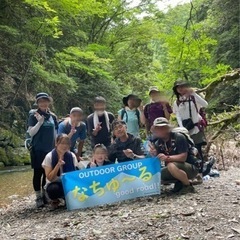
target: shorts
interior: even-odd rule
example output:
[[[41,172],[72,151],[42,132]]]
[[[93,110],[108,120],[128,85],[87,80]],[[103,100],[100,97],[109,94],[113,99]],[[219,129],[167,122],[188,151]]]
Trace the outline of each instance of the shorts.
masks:
[[[204,132],[205,131],[200,131],[196,134],[194,134],[190,136],[196,145],[197,144],[205,145],[207,144],[206,139]]]
[[[173,165],[174,163],[176,167],[182,170],[187,174],[188,178],[188,179],[192,179],[196,177],[196,176],[199,172],[199,170],[193,165],[185,162],[183,163],[177,162],[173,162]],[[164,167],[161,172],[161,179],[164,181],[170,181],[175,180],[177,179],[173,177],[167,168],[168,167]]]

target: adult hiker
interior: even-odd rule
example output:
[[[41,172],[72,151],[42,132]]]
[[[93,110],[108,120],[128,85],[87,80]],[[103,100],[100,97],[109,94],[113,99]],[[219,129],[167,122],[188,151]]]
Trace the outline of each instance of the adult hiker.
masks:
[[[64,199],[64,193],[62,183],[60,178],[61,174],[68,172],[74,171],[77,169],[83,168],[83,166],[80,167],[76,157],[74,153],[70,151],[72,143],[69,136],[65,134],[61,134],[57,136],[55,148],[47,154],[42,164],[43,169],[44,168],[47,180],[47,183],[45,187],[48,198],[51,200],[51,206],[53,210],[58,207],[60,203],[59,199]]]
[[[113,133],[116,138],[114,143],[110,146],[109,151],[109,155],[108,159],[112,162],[119,161],[117,162],[121,162],[130,161],[136,159],[140,159],[146,157],[143,155],[142,146],[142,142],[140,138],[137,138],[127,132],[127,127],[125,122],[121,120],[115,120],[112,125]]]
[[[195,191],[189,180],[195,178],[198,173],[198,168],[194,165],[196,164],[195,159],[192,155],[188,142],[186,138],[183,134],[171,131],[173,130],[167,119],[161,117],[154,120],[153,129],[154,133],[157,138],[154,143],[155,144],[150,143],[150,154],[153,156],[157,156],[161,161],[165,162],[165,166],[162,170],[161,175],[161,179],[164,181],[171,181],[175,180],[179,181],[175,184],[173,191],[182,193],[193,192]]]
[[[78,107],[75,107],[71,109],[69,117],[68,117],[62,121],[59,125],[58,132],[58,134],[67,134],[71,140],[71,146],[70,150],[75,153],[78,161],[82,160],[81,159],[83,146],[84,145],[84,141],[86,138],[86,124],[82,121],[83,119],[83,113],[82,109]]]
[[[94,113],[88,116],[87,121],[87,127],[91,140],[91,145],[93,149],[96,144],[103,144],[107,147],[109,147],[111,143],[111,123],[112,123],[114,119],[114,115],[111,113],[106,111],[106,101],[103,97],[99,96],[94,99]]]
[[[144,123],[143,115],[143,111],[140,106],[142,101],[137,96],[133,94],[129,94],[129,95],[123,98],[123,103],[124,107],[122,109],[118,111],[118,120],[122,120],[126,122],[127,128],[127,132],[135,137],[139,137],[140,135],[140,133],[139,132],[141,123],[145,124]]]
[[[206,125],[205,119],[201,116],[199,112],[201,108],[206,108],[208,105],[207,101],[205,100],[199,95],[190,87],[188,83],[181,80],[177,80],[174,84],[173,91],[177,98],[173,105],[173,111],[176,115],[177,120],[179,127],[184,127],[188,130],[190,135],[193,140],[198,151],[201,159],[203,160],[202,146],[206,144],[206,140],[204,132],[204,128]]]
[[[51,99],[47,93],[37,93],[36,98],[37,110],[30,115],[28,121],[28,132],[31,138],[31,149],[30,153],[31,159],[31,165],[33,169],[33,187],[35,191],[36,197],[36,207],[42,207],[46,201],[44,188],[43,188],[46,182],[46,178],[44,170],[42,167],[42,163],[47,153],[51,151],[54,147],[55,143],[56,132],[58,127],[56,116],[49,110],[50,102],[51,104]]]
[[[154,120],[159,117],[164,117],[169,120],[172,112],[172,109],[168,102],[164,99],[159,90],[158,87],[154,86],[152,87],[150,87],[149,92],[150,99],[150,103],[145,106],[144,109],[145,124],[147,136],[151,136],[151,128],[153,125]]]

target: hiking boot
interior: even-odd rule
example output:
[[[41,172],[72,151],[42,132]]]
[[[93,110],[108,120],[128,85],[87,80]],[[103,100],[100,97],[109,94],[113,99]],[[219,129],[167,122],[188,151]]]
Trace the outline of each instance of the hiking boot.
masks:
[[[36,207],[39,208],[43,207],[44,205],[44,203],[42,197],[38,197],[35,201],[36,201]]]
[[[45,205],[49,203],[49,201],[47,197],[45,196],[47,195],[43,195],[42,199],[44,204],[45,204]]]
[[[188,185],[183,185],[182,189],[178,192],[181,196],[182,195],[189,193],[195,193],[196,192],[193,186],[192,185],[192,184]]]
[[[178,181],[177,181],[174,186],[174,188],[170,191],[173,193],[178,193],[183,187],[183,186],[182,182]]]

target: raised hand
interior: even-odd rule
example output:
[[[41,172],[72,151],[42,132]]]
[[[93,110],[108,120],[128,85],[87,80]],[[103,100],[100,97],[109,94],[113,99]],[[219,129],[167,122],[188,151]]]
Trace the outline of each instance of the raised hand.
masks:
[[[157,156],[157,152],[156,147],[153,145],[154,144],[149,141],[148,146],[149,144],[149,148],[150,150],[149,151],[150,155],[154,157]]]
[[[129,158],[134,158],[134,154],[132,150],[130,149],[125,149],[127,150],[123,150],[124,154]]]
[[[34,116],[36,117],[37,121],[41,124],[43,124],[44,120],[45,119],[43,115],[40,115],[37,111]]]

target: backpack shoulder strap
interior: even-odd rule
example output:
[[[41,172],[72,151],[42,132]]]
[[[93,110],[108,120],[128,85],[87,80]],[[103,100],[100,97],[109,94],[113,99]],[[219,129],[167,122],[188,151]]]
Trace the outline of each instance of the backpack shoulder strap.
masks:
[[[139,127],[141,125],[140,118],[140,113],[139,109],[136,109],[136,113],[138,121]]]
[[[190,97],[194,104],[197,112],[199,112],[196,101],[195,97],[192,95],[190,96],[192,97]]]
[[[125,114],[126,116],[126,124],[128,121],[128,116],[127,112],[125,108],[124,107],[121,111],[121,120],[123,120],[124,116]]]

